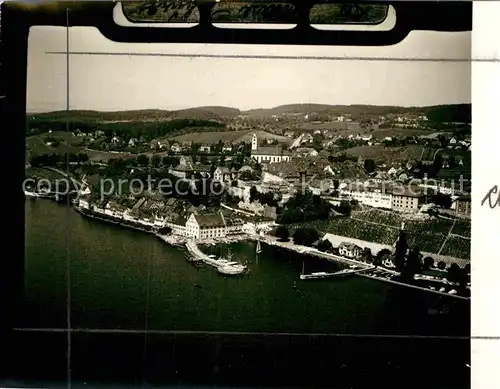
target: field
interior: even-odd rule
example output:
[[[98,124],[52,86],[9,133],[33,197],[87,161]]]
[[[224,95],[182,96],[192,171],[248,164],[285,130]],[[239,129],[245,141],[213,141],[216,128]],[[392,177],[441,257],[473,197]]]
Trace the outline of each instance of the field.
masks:
[[[135,157],[138,155],[127,153],[110,152],[104,151],[85,149],[81,149],[81,151],[89,156],[89,160],[97,162],[102,161],[106,162],[110,159],[126,159]]]
[[[62,179],[66,178],[62,175],[58,173],[48,169],[42,168],[33,167],[29,167],[28,169],[27,167],[25,174],[27,178],[43,178],[52,181],[59,179]]]
[[[326,221],[316,221],[305,223],[324,233],[329,233],[378,243],[393,246],[397,240],[402,222],[405,222],[405,229],[408,233],[409,244],[418,246],[421,251],[433,253],[444,255],[464,259],[470,259],[470,240],[463,237],[470,237],[471,223],[467,220],[456,220],[454,227],[452,220],[439,219],[425,220],[409,219],[403,215],[380,210],[370,210],[355,213],[350,217],[341,217],[331,218]],[[452,235],[447,238],[453,225]],[[441,248],[446,239],[446,244]],[[305,226],[301,222],[300,226]]]
[[[248,130],[244,131],[235,131],[213,132],[198,132],[181,135],[172,139],[179,142],[193,142],[207,144],[213,144],[217,143],[221,140],[225,143],[237,143],[241,142],[250,143],[253,133],[257,134],[259,140],[268,139],[272,139],[282,143],[290,144],[294,141],[288,137],[278,135],[262,131],[257,131]]]
[[[412,145],[400,147],[386,147],[382,145],[374,145],[372,146],[358,146],[345,150],[344,152],[355,157],[361,157],[365,159],[372,159],[384,163],[388,163],[401,162],[405,160],[419,160],[424,147],[416,145]]]
[[[374,138],[382,139],[386,137],[405,136],[416,136],[432,134],[433,131],[424,129],[419,129],[411,128],[407,129],[403,128],[386,128],[370,130],[359,126],[358,123],[352,122],[329,122],[325,123],[308,123],[300,125],[302,129],[313,131],[314,130],[329,130],[334,131],[335,135],[344,136],[354,135],[367,133],[371,134]]]

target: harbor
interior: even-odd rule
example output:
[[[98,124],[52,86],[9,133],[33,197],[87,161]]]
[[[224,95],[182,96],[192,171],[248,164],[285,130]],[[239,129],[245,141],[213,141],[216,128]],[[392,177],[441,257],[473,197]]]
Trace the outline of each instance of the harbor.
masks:
[[[216,259],[216,255],[209,255],[202,252],[198,247],[194,240],[188,240],[186,243],[186,247],[192,257],[192,261],[201,261],[204,263],[216,268],[219,273],[226,275],[238,275],[246,273],[248,270],[247,266],[243,265],[238,262],[232,260],[232,255],[229,251],[227,258],[222,258]]]

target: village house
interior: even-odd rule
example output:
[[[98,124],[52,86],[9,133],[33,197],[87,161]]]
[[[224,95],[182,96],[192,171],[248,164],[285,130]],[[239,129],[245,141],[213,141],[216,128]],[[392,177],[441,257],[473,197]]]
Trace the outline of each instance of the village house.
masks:
[[[90,199],[88,196],[84,196],[79,198],[79,202],[78,204],[79,208],[86,209],[87,211],[90,207]]]
[[[114,201],[109,201],[106,205],[104,209],[104,214],[115,218],[123,218],[123,214],[126,209],[119,204]]]
[[[172,234],[182,236],[187,236],[186,231],[186,224],[187,220],[184,216],[180,215],[173,215],[170,217],[167,216],[167,220],[165,221],[164,226],[172,229]]]
[[[180,153],[182,150],[182,149],[180,145],[181,144],[175,143],[173,144],[172,144],[170,148],[172,152],[176,153]]]
[[[222,148],[222,152],[231,152],[233,148],[231,144],[225,144]]]
[[[104,201],[98,201],[92,204],[91,209],[94,212],[103,214],[105,213],[105,209],[107,202],[107,200],[102,200]]]
[[[111,140],[111,143],[114,145],[116,145],[120,143],[121,142],[119,137],[115,136],[113,136]]]
[[[355,259],[360,257],[362,253],[362,249],[356,245],[351,243],[342,242],[339,246],[338,248],[339,252],[339,255],[346,257],[346,258]]]
[[[470,195],[466,195],[464,196],[459,196],[455,201],[453,206],[455,210],[456,213],[460,215],[469,216],[471,215],[471,197]]]
[[[226,167],[218,167],[214,170],[213,175],[213,179],[217,181],[223,182],[227,182],[231,181],[231,174],[230,170]]]
[[[297,155],[306,156],[316,157],[318,156],[318,152],[313,148],[305,147],[301,147],[303,148],[298,148],[294,151]]]
[[[254,133],[252,139],[251,157],[255,159],[259,163],[276,163],[284,161],[290,161],[291,155],[290,151],[282,149],[280,146],[272,147],[258,147],[258,139],[256,133]]]
[[[228,217],[230,218],[223,217],[226,225],[226,234],[228,235],[232,235],[239,234],[243,231],[242,230],[245,223],[241,218]]]
[[[211,146],[209,145],[201,145],[199,149],[200,153],[201,152],[209,153],[211,150]]]
[[[131,138],[128,142],[128,147],[135,147],[138,142],[137,138]]]

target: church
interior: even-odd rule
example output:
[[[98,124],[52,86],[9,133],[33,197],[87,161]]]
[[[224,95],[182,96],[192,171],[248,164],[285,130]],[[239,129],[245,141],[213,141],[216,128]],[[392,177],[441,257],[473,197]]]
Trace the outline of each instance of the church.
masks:
[[[258,139],[256,133],[253,133],[252,140],[251,157],[255,159],[259,163],[273,163],[286,162],[290,161],[291,155],[290,151],[282,149],[280,146],[258,147]]]

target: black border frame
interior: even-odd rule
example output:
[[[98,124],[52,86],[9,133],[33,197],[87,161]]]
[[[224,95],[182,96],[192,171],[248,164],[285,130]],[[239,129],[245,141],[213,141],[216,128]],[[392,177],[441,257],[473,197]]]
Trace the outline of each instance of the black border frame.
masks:
[[[66,9],[70,10],[70,26],[95,26],[108,39],[121,42],[153,42],[294,45],[345,45],[376,46],[391,45],[400,42],[413,30],[472,31],[472,1],[387,2],[396,8],[397,24],[393,30],[378,32],[316,30],[308,25],[308,10],[314,4],[296,0],[296,4],[302,16],[297,26],[289,30],[221,29],[210,25],[210,3],[200,3],[200,22],[197,26],[167,29],[122,27],[115,25],[111,16],[115,2],[64,2],[56,6],[49,4],[32,5],[17,3],[3,3],[1,33],[2,75],[0,88],[1,123],[0,128],[8,132],[9,151],[2,154],[8,180],[5,184],[3,192],[7,194],[4,211],[8,233],[4,241],[0,286],[2,301],[0,317],[0,342],[2,349],[1,376],[23,378],[23,363],[40,363],[39,376],[44,377],[44,363],[55,363],[65,349],[51,336],[36,341],[33,334],[21,335],[13,330],[19,322],[24,291],[24,200],[21,190],[24,173],[25,139],[24,132],[26,109],[27,53],[28,34],[31,26],[40,25],[66,26]],[[361,387],[378,385],[404,387],[461,387],[470,377],[470,373],[459,373],[451,385],[445,378],[450,378],[451,372],[444,372],[442,381],[439,377],[425,377],[425,362],[419,352],[425,352],[426,339],[357,339],[353,342],[363,342],[373,358],[388,361],[390,369],[380,374],[369,368],[362,371],[342,368],[340,360],[326,361],[315,367],[310,364],[334,348],[343,348],[346,363],[357,363],[356,355],[350,354],[347,339],[338,338],[331,340],[312,338],[302,340],[284,339],[276,349],[271,350],[265,339],[224,339],[216,338],[200,340],[206,352],[215,356],[207,359],[207,366],[200,366],[201,379],[187,379],[189,383],[213,382],[217,372],[218,356],[224,347],[234,353],[246,346],[258,349],[264,358],[246,369],[252,377],[244,377],[241,372],[219,371],[219,383],[279,385],[284,382],[290,385],[340,387],[351,385]],[[151,363],[158,363],[158,358],[173,358],[164,356],[166,349],[172,346],[187,352],[193,345],[177,336],[159,341],[153,354],[157,358]],[[94,357],[113,344],[117,347],[115,339],[101,339],[99,346],[85,347],[87,358]],[[310,381],[299,381],[298,369],[309,367]],[[446,340],[442,342],[461,343],[460,349],[470,349],[469,339]],[[271,365],[278,355],[287,357],[288,366]],[[135,367],[131,365],[117,367],[117,375]],[[45,352],[29,356],[35,344]],[[328,368],[339,368],[329,380]],[[334,376],[342,371],[348,372],[350,378]],[[131,346],[125,350],[136,349],[135,340],[129,337]],[[44,378],[52,380],[66,379],[63,371],[61,376]],[[126,382],[140,384],[135,377],[129,376]],[[282,374],[280,381],[272,379],[272,373]],[[391,383],[385,380],[385,374],[391,374]],[[260,371],[264,375],[261,379],[255,376]],[[439,348],[429,352],[440,353]],[[177,382],[169,377],[171,383]]]

